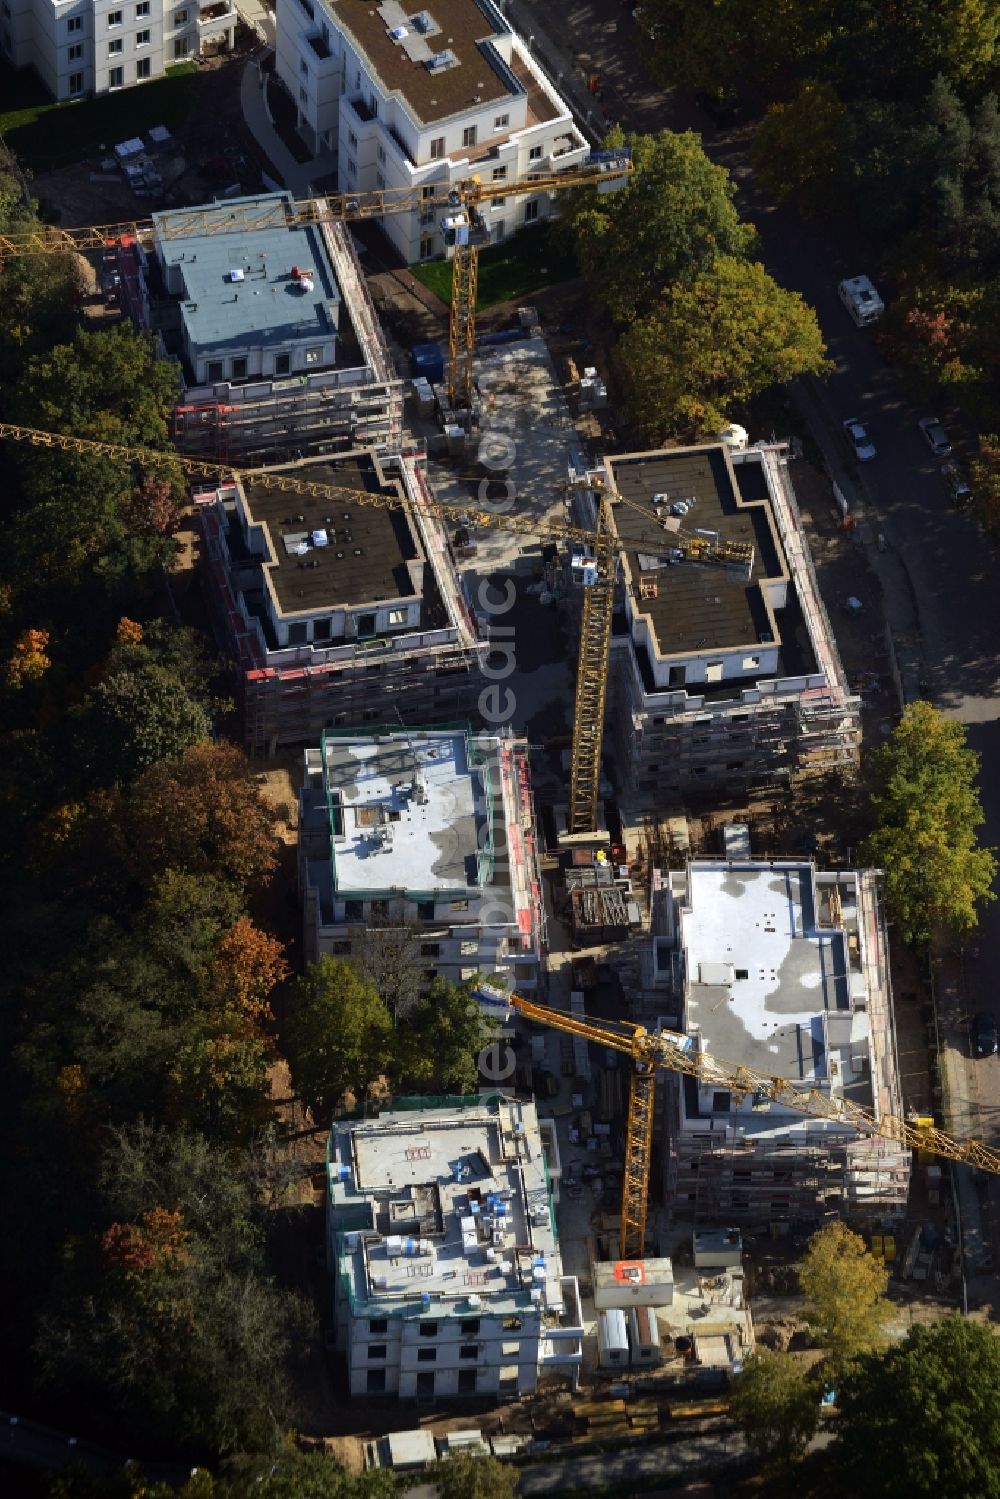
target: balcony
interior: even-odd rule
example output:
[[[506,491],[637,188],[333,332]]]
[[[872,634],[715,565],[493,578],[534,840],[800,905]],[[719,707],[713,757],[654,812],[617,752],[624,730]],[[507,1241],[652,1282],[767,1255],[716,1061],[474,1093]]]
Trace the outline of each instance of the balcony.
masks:
[[[350,106],[360,123],[365,124],[370,123],[377,117],[365,100],[359,97],[346,100]]]
[[[200,6],[196,25],[200,43],[216,41],[226,38],[231,44],[237,20],[235,7],[231,0],[215,0],[215,3]]]
[[[411,157],[409,150],[405,143],[394,127],[387,126],[387,133],[391,139],[404,163],[408,169],[415,170],[415,163]]]
[[[316,57],[320,60],[325,60],[331,57],[331,50],[327,41],[321,34],[307,34],[306,40]]]

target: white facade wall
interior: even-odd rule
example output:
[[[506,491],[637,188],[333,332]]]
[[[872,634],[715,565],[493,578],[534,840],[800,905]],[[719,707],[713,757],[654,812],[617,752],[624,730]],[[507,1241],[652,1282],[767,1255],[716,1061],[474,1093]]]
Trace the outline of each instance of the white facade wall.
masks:
[[[208,354],[198,352],[191,345],[185,332],[185,351],[197,385],[214,385],[226,380],[234,382],[257,379],[285,379],[292,375],[313,373],[316,369],[334,365],[336,358],[336,335],[293,340],[284,345],[249,347],[242,343],[213,345]],[[288,359],[288,368],[276,369],[276,361],[283,356]],[[245,371],[241,363],[246,360]],[[317,352],[319,357],[309,357]]]
[[[368,1319],[351,1317],[347,1353],[351,1395],[369,1394],[369,1370],[386,1369],[385,1392],[409,1400],[433,1393],[434,1399],[468,1395],[519,1395],[535,1392],[543,1343],[540,1312],[524,1312],[515,1317],[450,1315],[430,1324],[435,1329],[433,1337],[425,1336],[426,1321],[386,1318],[387,1332],[371,1333]],[[433,1375],[433,1392],[419,1388],[419,1376]],[[475,1389],[468,1388],[474,1371]]]
[[[565,150],[565,138],[573,128],[571,108],[554,90],[516,36],[494,36],[497,52],[508,64],[514,55],[545,91],[555,112],[551,119],[529,125],[527,95],[514,93],[429,125],[416,120],[401,95],[376,76],[350,34],[340,30],[335,12],[326,10],[323,0],[277,0],[277,73],[298,107],[300,134],[315,151],[338,154],[338,189],[343,193],[438,185],[480,175],[483,180],[512,183],[533,172],[564,169],[585,160],[589,149],[574,129],[579,146]],[[393,214],[383,221],[384,232],[407,263],[440,255],[446,247],[438,224],[439,212]],[[483,204],[483,214],[496,242],[550,212],[550,194]],[[492,154],[484,157],[481,149],[495,143]],[[466,145],[468,131],[474,131],[474,146]]]
[[[205,12],[219,8],[209,0],[83,0],[0,0],[0,50],[15,67],[33,67],[52,96],[59,101],[125,88],[162,76],[167,67],[217,43],[232,47],[237,19],[232,0],[224,0],[224,14],[209,17]]]
[[[94,92],[103,93],[113,88],[128,86],[162,74],[164,70],[164,6],[161,0],[92,0],[94,24]]]
[[[539,969],[538,953],[521,951],[522,939],[516,924],[489,927],[477,925],[476,914],[482,902],[470,901],[469,919],[462,925],[427,923],[427,929],[412,930],[422,924],[417,901],[399,901],[388,918],[411,930],[420,950],[420,967],[458,985],[479,972],[508,975],[512,986],[527,995],[537,989]],[[319,893],[309,885],[303,891],[306,944],[310,959],[323,955],[347,959],[361,955],[372,912],[372,902],[364,901],[365,919],[354,921],[342,915],[334,926],[323,924],[319,911]],[[347,902],[337,902],[337,911],[345,911]],[[435,909],[447,909],[447,902],[438,902]]]
[[[36,66],[34,14],[32,0],[0,0],[0,53],[9,60],[14,67]]]

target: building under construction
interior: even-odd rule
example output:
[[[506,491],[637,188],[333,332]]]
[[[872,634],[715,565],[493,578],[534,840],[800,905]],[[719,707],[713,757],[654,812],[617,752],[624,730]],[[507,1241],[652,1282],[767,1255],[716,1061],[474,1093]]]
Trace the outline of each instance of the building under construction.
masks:
[[[622,543],[624,614],[613,641],[612,695],[618,780],[629,791],[654,798],[676,791],[687,797],[721,788],[741,794],[788,783],[793,777],[855,766],[860,744],[860,700],[850,693],[802,532],[783,445],[772,445],[740,452],[720,443],[691,448],[630,454],[606,459],[597,479],[624,502],[613,505],[614,524]],[[682,537],[748,544],[754,554],[751,570],[704,563]],[[651,555],[648,537],[657,523],[668,543]]]
[[[136,323],[156,334],[162,354],[177,363],[183,390],[174,414],[173,438],[183,453],[226,458],[238,466],[368,446],[400,451],[403,390],[396,374],[346,226],[338,223],[270,223],[287,193],[154,214],[155,243],[151,251],[127,239],[116,252],[122,304]],[[269,226],[225,233],[226,218],[238,212],[250,223],[258,207]]]
[[[359,958],[377,930],[414,935],[413,959],[429,974],[460,984],[480,974],[503,974],[504,987],[527,993],[537,990],[546,938],[527,744],[509,735],[418,728],[394,733],[323,733],[319,747],[305,751],[303,788],[300,798],[299,863],[304,915],[303,946],[307,962],[324,955]]]
[[[661,887],[651,948],[652,983],[662,996],[663,1022],[684,1030],[697,1050],[852,1101],[881,1116],[903,1117],[885,927],[877,871],[817,872],[809,861],[692,860],[686,870],[670,871]],[[763,1097],[738,1095],[690,1077],[664,1072],[662,1103],[666,1134],[666,1202],[678,1219],[800,1232],[837,1213],[867,1226],[895,1224],[906,1212],[911,1152],[882,1136],[860,1136],[846,1125],[802,1114]]]
[[[271,755],[280,747],[315,742],[325,729],[398,722],[447,722],[468,717],[482,684],[478,665],[489,644],[481,638],[457,583],[440,523],[400,502],[426,496],[423,473],[412,459],[357,452],[329,462],[305,463],[284,471],[307,482],[384,495],[396,508],[353,504],[348,493],[335,500],[268,487],[269,469],[255,481],[233,480],[198,495],[209,596],[218,634],[234,664],[247,748],[252,755]]]

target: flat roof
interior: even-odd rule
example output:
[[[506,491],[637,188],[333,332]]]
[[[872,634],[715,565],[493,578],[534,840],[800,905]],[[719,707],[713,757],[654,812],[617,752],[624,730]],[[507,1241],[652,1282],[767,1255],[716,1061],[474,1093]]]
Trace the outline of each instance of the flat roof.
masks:
[[[383,1113],[377,1120],[335,1124],[331,1135],[329,1187],[334,1230],[344,1234],[340,1249],[356,1300],[380,1302],[388,1310],[419,1306],[422,1294],[433,1299],[427,1315],[475,1315],[476,1297],[490,1313],[525,1302],[525,1293],[540,1289],[544,1308],[560,1305],[562,1268],[553,1226],[543,1152],[534,1103],[500,1098],[466,1107]],[[351,1229],[364,1215],[370,1228],[362,1233]]]
[[[319,229],[313,225],[270,227],[231,233],[178,233],[186,218],[204,223],[205,208],[152,214],[160,256],[166,267],[175,266],[182,272],[186,295],[180,303],[181,316],[192,351],[206,355],[216,348],[260,348],[329,337],[336,333],[339,287]],[[220,217],[244,209],[293,201],[287,192],[229,200],[217,206]],[[293,267],[311,271],[312,289],[308,291],[292,273]],[[168,224],[171,238],[162,238],[162,231]],[[232,272],[238,272],[243,279],[232,280]]]
[[[842,928],[817,928],[814,904],[813,869],[810,863],[693,862],[689,865],[686,900],[681,907],[681,940],[687,971],[685,1030],[700,1032],[705,1049],[714,1056],[797,1081],[829,1080],[836,1091],[861,1101],[867,1088],[863,1078],[854,1079],[849,1064],[852,1045],[863,1047],[868,1041],[867,1014],[853,1012],[846,933]],[[832,1072],[830,1051],[843,1052],[846,1063]]]
[[[343,494],[325,498],[267,488],[248,479],[240,482],[249,521],[267,528],[271,558],[265,565],[280,612],[287,615],[414,598],[418,590],[409,563],[422,563],[422,553],[406,512],[359,505]],[[310,483],[401,495],[401,486],[394,480],[386,480],[371,457],[360,457],[334,463],[307,463],[274,470]],[[326,534],[326,545],[312,545],[313,532]]]
[[[465,733],[413,733],[371,738],[326,738],[325,782],[341,806],[341,829],[334,837],[335,889],[341,892],[393,889],[421,892],[464,891],[478,885],[479,828],[488,816],[482,771],[469,765]]]
[[[417,120],[426,125],[520,93],[521,86],[489,42],[492,37],[509,33],[509,27],[494,5],[473,0],[428,0],[426,7],[393,3],[374,4],[369,0],[326,0],[335,23],[352,36],[386,89],[400,94]],[[411,53],[421,51],[418,41],[423,40],[431,53],[450,52],[457,60],[457,65],[433,72]],[[411,21],[414,16],[428,13],[437,29],[422,33]],[[399,41],[393,39],[390,30],[406,28],[407,36]]]
[[[784,575],[776,535],[769,521],[769,500],[743,497],[724,444],[624,455],[605,460],[615,487],[623,498],[651,511],[653,495],[666,495],[670,502],[689,502],[690,510],[676,521],[684,532],[716,532],[723,540],[750,544],[755,549],[752,580],[718,564],[701,564],[687,560],[671,565],[653,566],[649,542],[655,523],[626,504],[614,505],[614,524],[623,543],[633,613],[648,618],[658,654],[668,656],[763,643],[780,644],[780,636],[763,597],[762,579]],[[643,598],[639,578],[655,578],[656,597]],[[661,559],[670,547],[670,532],[665,530]]]

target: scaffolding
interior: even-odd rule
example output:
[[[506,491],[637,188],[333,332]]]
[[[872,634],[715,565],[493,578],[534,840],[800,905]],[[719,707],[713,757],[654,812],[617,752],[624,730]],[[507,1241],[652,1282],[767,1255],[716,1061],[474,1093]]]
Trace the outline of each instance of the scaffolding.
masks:
[[[218,457],[242,466],[253,460],[260,463],[363,447],[399,454],[403,438],[403,383],[397,376],[347,228],[343,224],[324,223],[319,226],[341,293],[341,315],[348,316],[359,353],[357,366],[278,378],[262,378],[244,383],[189,388],[173,413],[171,436],[179,450],[188,455]],[[123,310],[141,327],[150,327],[150,306],[143,282],[144,252],[133,237],[124,236],[115,250]],[[162,300],[156,304],[158,324],[172,325],[175,314],[174,302]]]
[[[233,588],[222,535],[223,519],[218,490],[200,497],[197,507],[204,541],[204,567],[213,622],[220,644],[234,663],[246,748],[253,757],[273,755],[278,748],[315,742],[325,728],[388,721],[397,716],[422,723],[467,718],[474,708],[480,686],[478,666],[487,644],[451,628],[412,631],[404,635],[361,640],[319,651],[309,646],[269,652],[260,622],[247,610],[243,597]]]
[[[865,1225],[878,1225],[905,1215],[911,1172],[911,1152],[906,1145],[882,1135],[860,1135],[850,1129],[814,1124],[784,1132],[781,1120],[735,1123],[698,1115],[697,1092],[693,1080],[670,1075],[662,1084],[671,1122],[666,1174],[667,1199],[678,1213],[708,1223],[738,1222],[761,1225],[800,1224],[815,1221],[826,1212],[838,1211]],[[852,989],[852,1008],[867,1011],[866,1068],[871,1086],[871,1111],[879,1119],[904,1117],[878,872],[866,870],[834,876],[819,876],[815,885],[817,925],[843,930],[849,956],[849,974],[863,981]]]

